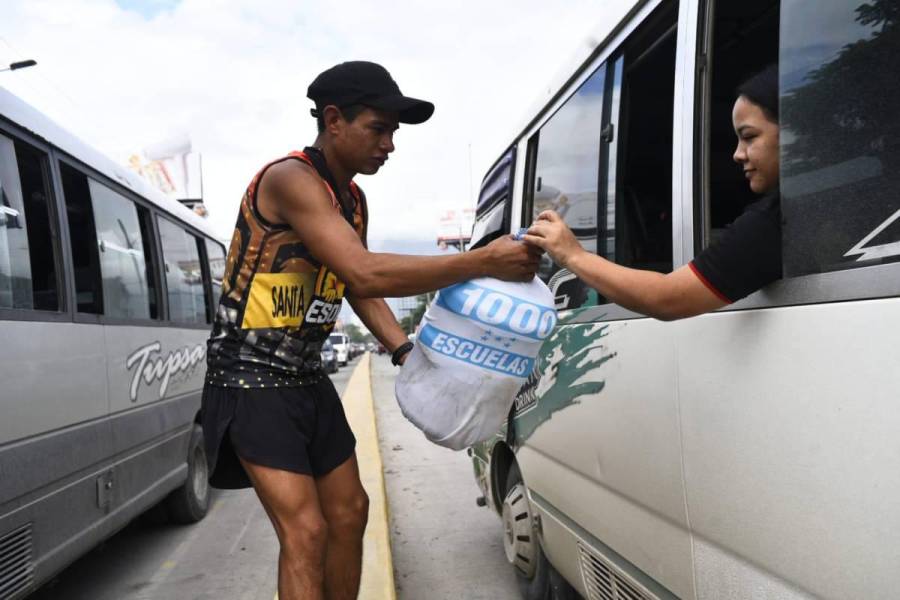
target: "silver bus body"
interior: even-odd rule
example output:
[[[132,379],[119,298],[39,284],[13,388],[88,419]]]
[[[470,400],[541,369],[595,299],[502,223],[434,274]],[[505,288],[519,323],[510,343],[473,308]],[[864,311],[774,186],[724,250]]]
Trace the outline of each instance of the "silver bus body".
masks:
[[[0,89],[0,141],[10,152],[0,155],[0,183],[6,219],[0,229],[0,257],[9,262],[0,289],[0,408],[0,598],[20,598],[148,508],[189,482],[189,449],[195,446],[210,316],[225,253],[205,220],[84,144],[12,94]],[[25,156],[42,170],[44,189],[37,198],[32,194],[29,207],[46,205],[45,237],[35,236],[41,225],[22,226],[22,218],[40,219],[42,215],[23,214],[15,156],[21,173]],[[64,174],[89,188],[97,232],[76,232],[69,220],[76,208],[62,180]],[[203,317],[189,322],[176,319],[173,307],[179,291],[167,288],[167,281],[187,280],[183,273],[193,273],[194,280],[185,284],[196,297],[203,288]],[[196,242],[197,261],[174,260],[157,235],[164,221]],[[101,229],[111,216],[100,213],[104,201],[125,209],[125,217],[115,216],[123,232],[136,214],[141,220],[143,246],[132,247],[135,231],[124,232],[120,245],[112,241],[118,233]],[[100,269],[74,265],[72,239],[82,235],[84,248],[99,245]],[[36,281],[46,272],[51,309],[39,311],[37,291],[30,300],[21,282]],[[104,309],[81,309],[93,293],[106,300]],[[102,278],[102,293],[82,280],[92,273]],[[31,254],[30,269],[22,266],[22,252]],[[45,264],[34,256],[43,250],[49,258]]]

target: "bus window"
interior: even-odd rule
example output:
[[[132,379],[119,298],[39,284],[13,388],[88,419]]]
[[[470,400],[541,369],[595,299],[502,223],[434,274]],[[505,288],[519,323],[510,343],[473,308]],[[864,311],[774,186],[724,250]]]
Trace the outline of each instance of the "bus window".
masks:
[[[780,76],[781,112],[781,175],[784,273],[791,276],[867,266],[900,260],[900,116],[900,15],[896,3],[879,1],[822,0],[814,3],[784,2],[781,15]]]
[[[49,207],[50,197],[47,186],[47,159],[45,154],[19,141],[0,135],[0,308],[58,311],[60,307],[56,262]]]
[[[113,318],[151,319],[151,287],[148,283],[148,256],[145,252],[145,244],[136,206],[133,202],[96,181],[88,179],[99,250],[104,314]]]
[[[221,293],[225,270],[226,256],[224,248],[221,244],[205,237],[206,253],[210,277],[211,291],[211,295],[209,300],[210,312],[210,323],[212,320],[212,316],[216,311]]]
[[[737,140],[733,129],[732,112],[737,87],[750,76],[777,60],[779,28],[779,2],[775,0],[760,1],[754,2],[715,2],[711,24],[706,25],[712,37],[707,50],[710,66],[708,88],[701,93],[705,103],[702,139],[706,153],[698,186],[702,200],[696,210],[695,228],[696,234],[695,249],[697,253],[717,240],[731,223],[743,212],[747,205],[760,198],[750,190],[740,166],[734,162],[733,157]]]
[[[665,3],[625,42],[623,59],[617,61],[614,79],[611,83],[610,96],[619,106],[619,114],[615,114],[615,106],[611,106],[612,119],[619,118],[618,127],[611,127],[604,141],[612,137],[608,150],[609,159],[606,210],[603,221],[605,246],[615,247],[613,255],[606,257],[621,265],[666,273],[672,271],[672,178],[673,108],[675,88],[676,28],[677,3]],[[607,239],[614,230],[614,241]]]
[[[182,228],[165,218],[157,218],[161,241],[169,307],[169,317],[172,321],[192,323],[206,323],[207,312],[199,249],[197,239]]]
[[[592,74],[542,127],[529,142],[531,148],[537,148],[530,177],[528,198],[532,220],[545,210],[555,210],[566,222],[584,247],[591,252],[597,252],[597,210],[600,143],[604,92],[605,66],[601,66]],[[597,304],[597,295],[570,272],[551,262],[544,262],[538,275],[548,284],[555,296],[557,308],[562,310]]]
[[[102,314],[103,310],[99,250],[87,176],[61,161],[60,166],[67,215],[76,290],[76,303],[78,312],[96,314]]]

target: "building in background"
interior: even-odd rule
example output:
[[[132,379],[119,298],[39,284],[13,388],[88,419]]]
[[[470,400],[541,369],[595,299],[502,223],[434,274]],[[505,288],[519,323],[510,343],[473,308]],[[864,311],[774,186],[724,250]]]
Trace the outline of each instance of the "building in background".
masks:
[[[437,246],[443,250],[453,247],[464,252],[470,240],[475,218],[475,208],[465,208],[465,209],[447,210],[440,216],[438,228]]]

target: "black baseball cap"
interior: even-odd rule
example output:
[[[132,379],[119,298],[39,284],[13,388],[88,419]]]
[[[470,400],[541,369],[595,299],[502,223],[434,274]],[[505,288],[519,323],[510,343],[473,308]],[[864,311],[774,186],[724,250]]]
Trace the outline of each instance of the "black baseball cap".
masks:
[[[359,104],[373,108],[396,112],[400,122],[410,124],[419,124],[429,119],[434,111],[434,105],[426,101],[404,96],[396,83],[385,68],[373,62],[361,61],[349,61],[337,65],[319,74],[308,88],[307,96],[315,102],[317,108],[310,111],[314,116],[318,116],[318,111],[329,105],[341,107]]]

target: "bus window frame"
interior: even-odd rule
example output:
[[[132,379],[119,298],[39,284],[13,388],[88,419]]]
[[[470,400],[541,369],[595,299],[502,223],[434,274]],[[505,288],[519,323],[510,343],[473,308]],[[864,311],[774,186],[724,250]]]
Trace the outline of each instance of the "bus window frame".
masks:
[[[0,134],[12,140],[24,143],[44,154],[43,175],[45,186],[48,194],[47,207],[52,239],[56,282],[60,310],[52,311],[36,309],[22,309],[0,308],[0,321],[61,322],[71,321],[73,317],[67,278],[69,271],[67,260],[68,228],[63,226],[62,220],[64,213],[60,213],[61,188],[55,170],[55,161],[53,157],[55,148],[42,139],[35,136],[26,130],[0,117]],[[31,242],[29,239],[29,252]]]

